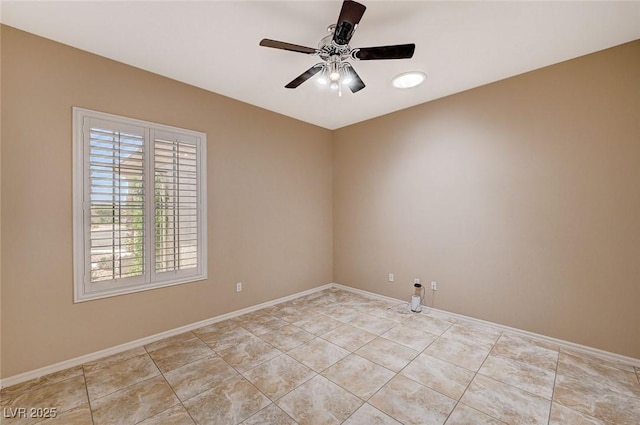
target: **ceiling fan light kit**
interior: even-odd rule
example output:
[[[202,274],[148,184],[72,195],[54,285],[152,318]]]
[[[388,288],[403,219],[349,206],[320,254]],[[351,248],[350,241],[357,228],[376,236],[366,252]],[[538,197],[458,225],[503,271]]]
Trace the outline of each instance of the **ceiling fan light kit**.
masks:
[[[321,40],[317,49],[269,39],[261,39],[260,46],[319,56],[322,61],[316,64],[287,84],[286,88],[293,89],[316,75],[320,74],[316,80],[319,84],[328,85],[333,89],[338,91],[338,95],[342,96],[342,86],[348,87],[353,94],[363,89],[365,85],[349,61],[400,59],[408,59],[413,56],[415,49],[415,44],[408,44],[360,48],[352,48],[349,43],[367,7],[352,0],[344,0],[337,23],[328,27],[329,34]]]

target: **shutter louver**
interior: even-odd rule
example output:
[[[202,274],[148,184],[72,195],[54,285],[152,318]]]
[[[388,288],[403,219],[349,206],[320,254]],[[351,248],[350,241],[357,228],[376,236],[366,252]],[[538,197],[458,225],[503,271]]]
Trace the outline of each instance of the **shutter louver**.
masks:
[[[197,149],[194,144],[167,137],[154,137],[154,187],[155,209],[155,272],[159,273],[198,268],[198,190]]]
[[[144,274],[145,243],[144,238],[145,225],[144,220],[145,211],[144,164],[144,133],[124,132],[108,128],[101,128],[91,125],[89,131],[89,173],[90,177],[89,194],[89,211],[90,229],[89,235],[90,253],[90,282],[96,282],[140,276]]]

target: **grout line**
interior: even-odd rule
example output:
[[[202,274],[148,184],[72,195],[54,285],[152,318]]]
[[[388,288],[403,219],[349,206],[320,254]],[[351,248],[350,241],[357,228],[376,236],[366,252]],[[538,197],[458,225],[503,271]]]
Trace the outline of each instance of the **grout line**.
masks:
[[[197,422],[186,407],[181,399],[177,394],[174,388],[169,382],[163,372],[159,367],[153,358],[148,354],[155,366],[159,370],[160,374],[175,396],[178,401],[178,404],[171,406],[155,415],[142,419],[140,422],[153,417],[158,416],[163,413],[176,406],[179,404],[187,413],[195,425]],[[145,350],[146,352],[146,347]]]
[[[410,359],[406,365],[402,367],[396,373],[395,371],[390,369],[386,366],[379,363],[377,361],[366,358],[363,356],[354,352],[354,354],[355,354],[380,366],[393,372],[397,375],[398,374],[410,363],[418,357],[421,353],[416,350],[410,348],[396,342],[387,339],[382,337],[383,336],[378,336],[378,338],[381,338],[391,343],[401,346],[402,348],[406,348],[416,352],[416,355]],[[364,344],[367,345],[369,344]]]
[[[560,361],[559,352],[558,354],[558,358],[556,362],[555,372],[554,375],[554,381],[552,389],[551,400],[550,407],[549,405],[548,425],[551,421],[551,416],[553,405],[556,386],[557,379],[558,375],[558,369]]]
[[[95,421],[93,415],[93,408],[91,405],[91,400],[89,396],[87,383],[86,376],[84,369],[84,366],[81,366],[82,373],[85,389],[85,390],[87,397],[87,403],[88,405],[91,418],[92,424],[95,425]]]
[[[83,384],[87,398],[87,403],[91,417],[92,424],[94,424],[93,414],[88,393],[88,389],[86,383],[86,379],[84,375],[84,370],[82,369],[82,374],[65,379],[51,384],[40,387],[40,389],[75,378],[82,376],[83,380]],[[36,419],[36,423],[35,421],[34,424],[41,424],[46,421],[50,421],[59,415],[70,412],[77,409],[81,408],[81,406],[76,406],[66,410],[62,411],[58,410],[56,412],[56,416],[50,419],[44,418]],[[2,423],[2,419],[7,417],[3,413],[3,418],[0,418],[0,423]],[[33,391],[33,390],[24,392],[27,393]],[[9,406],[2,406],[7,408],[11,406]],[[20,396],[25,393],[18,395]]]
[[[283,409],[278,406],[275,402],[270,399],[269,398],[270,403],[268,405],[254,413],[247,418],[242,421],[237,425],[241,425],[243,424],[248,420],[259,414],[259,413],[264,411],[270,407],[272,405],[279,409],[281,411],[295,423],[297,424],[297,422]]]
[[[478,375],[479,372],[502,336],[504,332],[500,332],[500,334],[493,344],[491,348],[485,357],[483,361],[476,371],[475,371],[474,375],[467,385],[465,389],[458,400],[457,400],[455,405],[447,417],[445,421],[446,422],[454,411],[455,411],[457,407],[461,402],[461,401],[471,385]],[[477,409],[474,409],[488,416],[501,422],[503,421]],[[470,407],[474,408],[471,405]]]

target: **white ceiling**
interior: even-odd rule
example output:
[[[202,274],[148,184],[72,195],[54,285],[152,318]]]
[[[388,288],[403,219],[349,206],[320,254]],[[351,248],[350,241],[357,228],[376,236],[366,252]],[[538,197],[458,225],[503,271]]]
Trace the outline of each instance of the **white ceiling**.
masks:
[[[341,98],[333,91],[310,80],[293,91],[283,86],[318,61],[317,57],[258,46],[263,37],[314,47],[326,33],[326,27],[337,20],[342,1],[170,1],[152,2],[130,1],[4,1],[0,8],[0,20],[8,25],[245,102],[330,129],[338,128],[525,72],[640,38],[640,2],[576,2],[518,2],[386,1],[360,0],[368,7],[351,43],[354,48],[416,42],[416,53],[411,60],[355,62],[354,67],[368,87],[354,95],[347,91]],[[390,82],[393,76],[410,69],[428,73],[428,81],[418,88],[401,90],[392,88]]]

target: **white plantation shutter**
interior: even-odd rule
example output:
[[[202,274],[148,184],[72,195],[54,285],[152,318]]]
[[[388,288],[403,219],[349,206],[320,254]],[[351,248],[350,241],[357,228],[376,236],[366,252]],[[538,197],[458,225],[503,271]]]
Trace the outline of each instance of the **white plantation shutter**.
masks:
[[[142,276],[144,272],[145,254],[145,245],[144,240],[145,228],[144,215],[145,211],[144,146],[144,129],[132,127],[124,128],[116,123],[95,120],[89,120],[85,126],[85,133],[88,140],[89,190],[89,207],[86,212],[90,223],[89,233],[90,257],[89,255],[90,282],[96,282]]]
[[[159,273],[197,268],[198,264],[198,172],[197,147],[191,138],[173,134],[164,134],[156,132],[154,136],[154,166],[155,228],[155,272]]]
[[[82,109],[74,108],[74,290],[75,302],[206,279],[206,138],[205,134]]]

